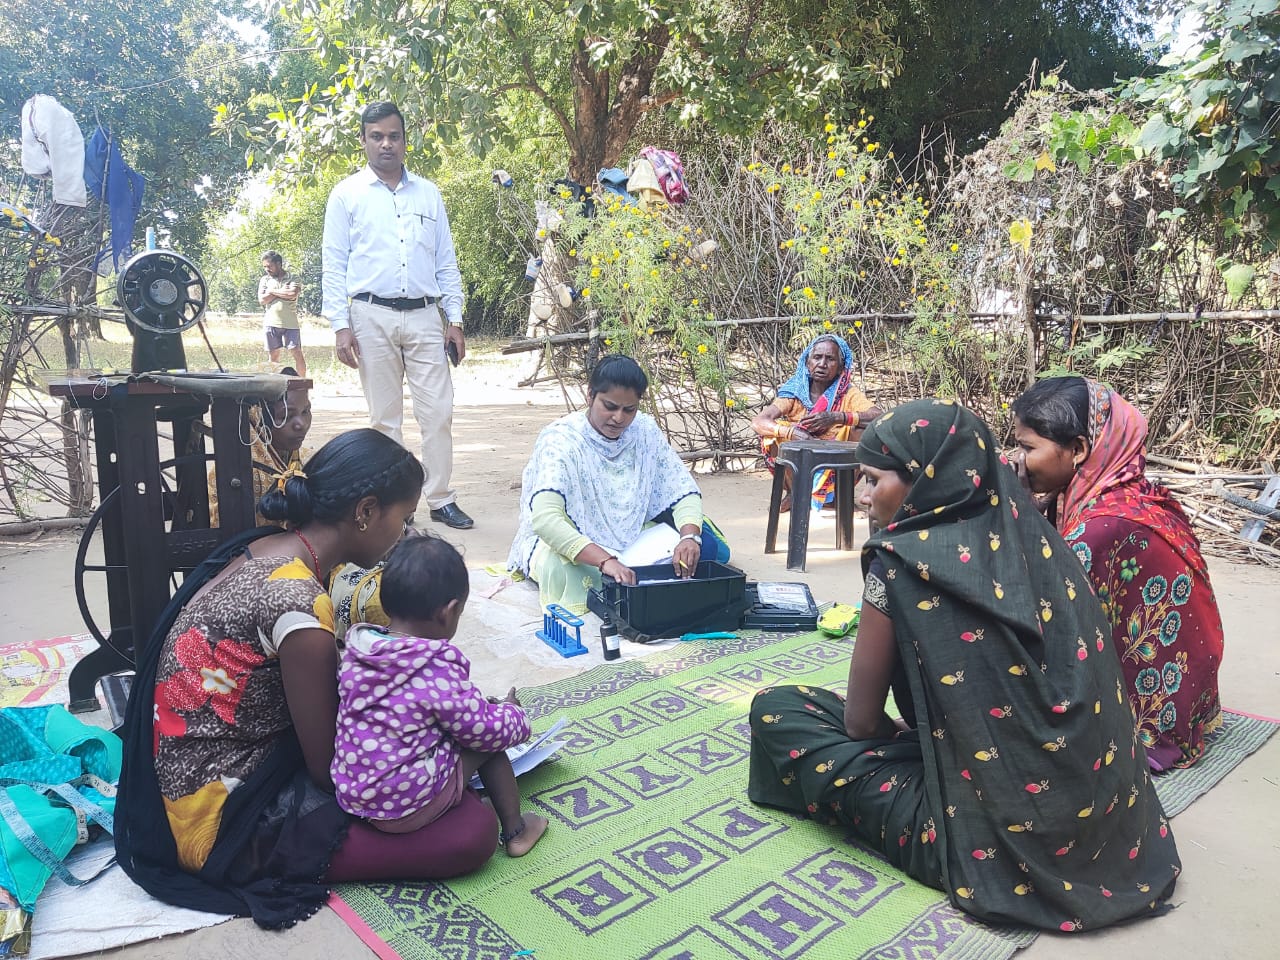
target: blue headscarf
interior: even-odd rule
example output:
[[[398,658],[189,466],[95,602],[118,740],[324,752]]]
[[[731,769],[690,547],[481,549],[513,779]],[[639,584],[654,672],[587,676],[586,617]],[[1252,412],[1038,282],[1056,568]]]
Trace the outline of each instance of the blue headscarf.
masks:
[[[810,397],[810,376],[807,366],[808,359],[813,348],[821,342],[828,341],[835,343],[840,350],[843,360],[843,374],[850,373],[854,362],[852,350],[844,339],[832,334],[822,334],[814,339],[805,349],[800,356],[795,374],[778,388],[778,398],[791,397],[801,402],[807,410],[813,406]],[[828,409],[835,409],[836,393],[842,378],[838,375],[829,386],[823,395],[827,399]]]

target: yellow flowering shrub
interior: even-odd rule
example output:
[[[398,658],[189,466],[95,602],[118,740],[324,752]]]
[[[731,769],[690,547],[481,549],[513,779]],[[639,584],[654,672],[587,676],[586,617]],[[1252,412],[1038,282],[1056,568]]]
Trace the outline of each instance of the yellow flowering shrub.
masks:
[[[963,254],[943,212],[935,210],[931,187],[910,177],[873,137],[873,118],[863,113],[850,123],[828,117],[822,134],[807,145],[793,138],[784,156],[770,160],[765,151],[778,148],[766,136],[745,144],[721,143],[722,153],[684,157],[691,200],[684,205],[648,209],[612,195],[597,196],[592,217],[571,201],[556,206],[566,221],[554,237],[569,284],[579,292],[572,313],[576,328],[598,330],[610,350],[636,355],[652,379],[649,410],[680,409],[681,423],[693,436],[676,442],[689,449],[721,449],[752,442],[746,424],[793,367],[797,351],[813,336],[829,330],[847,338],[858,355],[885,358],[920,370],[917,382],[945,383],[948,375],[936,373],[965,332],[954,320]],[[884,314],[917,313],[917,322],[885,321]]]

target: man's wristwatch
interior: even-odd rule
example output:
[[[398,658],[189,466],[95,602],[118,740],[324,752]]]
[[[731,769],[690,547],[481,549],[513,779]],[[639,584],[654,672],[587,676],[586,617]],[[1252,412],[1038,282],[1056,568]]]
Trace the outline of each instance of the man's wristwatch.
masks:
[[[680,536],[680,541],[695,541],[700,543],[702,538],[701,533],[685,533]]]

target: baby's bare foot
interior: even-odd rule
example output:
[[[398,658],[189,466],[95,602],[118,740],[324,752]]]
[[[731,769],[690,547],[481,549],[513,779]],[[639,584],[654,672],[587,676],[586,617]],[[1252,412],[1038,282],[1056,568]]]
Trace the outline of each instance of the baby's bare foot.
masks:
[[[507,837],[505,843],[507,855],[511,857],[521,857],[530,851],[537,843],[546,830],[548,825],[547,819],[539,815],[528,813],[522,813],[522,825],[514,834]]]

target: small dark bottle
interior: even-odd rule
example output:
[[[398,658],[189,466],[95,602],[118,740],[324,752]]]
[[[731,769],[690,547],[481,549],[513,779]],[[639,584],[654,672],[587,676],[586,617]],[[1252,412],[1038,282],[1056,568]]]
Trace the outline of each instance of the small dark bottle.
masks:
[[[606,661],[617,660],[621,657],[620,645],[621,637],[611,619],[606,618],[602,622],[600,632],[603,656]]]

